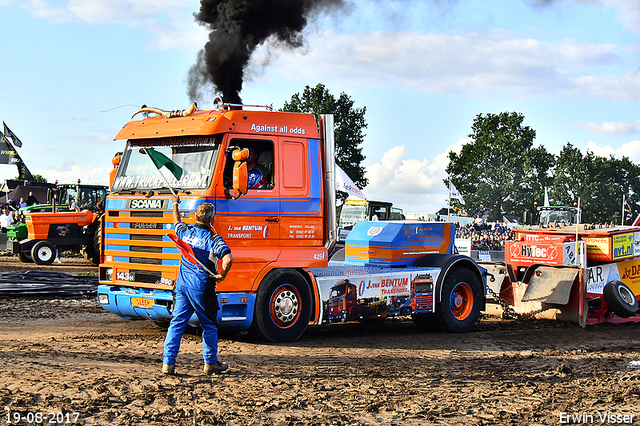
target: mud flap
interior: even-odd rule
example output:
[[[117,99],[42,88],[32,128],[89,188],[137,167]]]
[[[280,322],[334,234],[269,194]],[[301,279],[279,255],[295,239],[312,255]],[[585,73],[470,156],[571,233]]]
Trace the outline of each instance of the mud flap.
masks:
[[[503,283],[507,274],[507,269],[504,264],[484,262],[476,262],[487,270],[488,277],[487,282],[487,286],[495,293],[499,295],[501,292]]]
[[[530,279],[526,290],[522,298],[522,302],[532,301],[541,302],[549,304],[566,305],[569,303],[574,282],[575,282],[580,270],[573,268],[561,268],[545,267],[541,266],[535,270]]]

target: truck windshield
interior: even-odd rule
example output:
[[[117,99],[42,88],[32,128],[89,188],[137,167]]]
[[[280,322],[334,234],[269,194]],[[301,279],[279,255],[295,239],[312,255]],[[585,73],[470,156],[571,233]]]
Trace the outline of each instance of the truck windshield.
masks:
[[[574,224],[577,222],[576,215],[573,211],[564,209],[557,209],[553,210],[540,210],[540,225],[548,225],[551,223],[557,223]]]
[[[167,182],[175,189],[204,189],[209,186],[213,173],[213,169],[220,145],[210,137],[183,139],[171,138],[152,140],[130,140],[123,154],[116,177],[113,184],[112,192],[142,189],[157,189],[168,188]],[[182,169],[182,175],[179,180],[165,166],[158,169],[143,148],[150,149],[162,154]]]
[[[391,207],[391,212],[389,218],[389,220],[396,220],[400,221],[405,219],[405,217],[402,209],[398,208]]]
[[[357,222],[362,221],[368,220],[367,215],[367,205],[357,205],[345,204],[342,209],[340,216],[339,227],[342,228],[352,226]]]
[[[345,295],[346,289],[346,285],[344,284],[340,284],[342,285],[335,286],[331,288],[330,297],[331,298],[340,297]]]
[[[70,188],[62,188],[60,191],[60,197],[57,204],[65,205],[69,207],[76,204],[77,200],[77,192],[76,188],[68,187]]]

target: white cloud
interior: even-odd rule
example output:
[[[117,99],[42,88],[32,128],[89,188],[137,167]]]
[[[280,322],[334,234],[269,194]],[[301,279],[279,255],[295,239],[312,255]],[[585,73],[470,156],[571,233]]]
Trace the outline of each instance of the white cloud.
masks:
[[[176,48],[184,50],[192,50],[196,47],[204,47],[208,37],[208,31],[203,27],[196,25],[194,22],[190,21],[186,23],[182,22],[175,22],[168,24],[162,24],[155,22],[149,23],[146,27],[154,36],[153,40],[150,44],[151,49],[164,50]]]
[[[82,183],[89,184],[93,184],[108,185],[109,179],[109,174],[112,169],[111,167],[97,167],[81,166],[76,164],[72,161],[68,161],[59,168],[53,168],[47,169],[37,168],[31,171],[36,174],[40,174],[50,182],[55,182],[56,180],[61,183],[73,183],[80,179]]]
[[[629,124],[618,122],[606,122],[601,124],[593,123],[588,123],[585,125],[585,129],[590,132],[594,133],[610,135],[616,136],[621,135],[628,135],[637,134],[640,130],[640,120],[636,120],[633,124]]]
[[[177,0],[165,0],[161,1],[149,0],[69,0],[67,8],[73,15],[86,22],[138,22],[150,19],[156,19],[158,15],[162,15],[177,9],[179,10],[185,3]]]
[[[620,48],[612,44],[593,44],[567,39],[555,43],[523,38],[508,31],[494,30],[487,33],[463,32],[455,35],[414,33],[408,31],[337,34],[330,31],[316,31],[309,35],[307,49],[290,52],[278,59],[279,64],[272,66],[287,79],[312,79],[321,74],[325,80],[347,80],[344,85],[397,88],[424,92],[463,95],[483,95],[501,93],[531,96],[555,97],[568,95],[625,99],[640,99],[640,78],[636,72],[622,75],[593,76],[600,68],[626,66]]]
[[[633,0],[568,0],[572,2],[586,4],[601,4],[607,7],[611,7],[617,9],[617,15],[620,21],[626,30],[636,32],[640,32],[640,2]]]
[[[615,99],[622,100],[636,100],[640,99],[640,71],[636,70],[620,76],[615,75],[601,76],[585,76],[577,77],[574,81],[575,85],[574,94],[578,96],[585,96],[597,98]]]
[[[432,161],[428,159],[404,159],[409,150],[406,145],[395,146],[386,152],[380,161],[366,168],[366,177],[370,180],[364,191],[368,199],[393,202],[395,206],[403,208],[406,213],[426,214],[435,212],[447,204],[448,189],[442,181],[446,176],[445,169],[449,162],[448,155],[449,151],[459,152],[464,143],[468,143],[468,139],[461,139],[459,142],[449,147]]]
[[[34,17],[40,18],[53,23],[62,23],[71,22],[73,18],[72,14],[68,11],[62,8],[55,7],[51,5],[46,1],[42,0],[30,0],[23,6],[28,10],[29,10]]]
[[[137,23],[151,19],[155,19],[159,16],[167,14],[171,15],[185,8],[184,2],[176,0],[165,0],[161,2],[150,0],[69,0],[65,6],[52,5],[48,0],[30,0],[25,3],[24,7],[37,17],[45,19],[51,22],[65,22],[80,21],[92,23],[124,22]]]
[[[600,147],[594,141],[589,141],[586,147],[585,151],[590,151],[597,156],[606,157],[613,156],[616,158],[620,159],[624,156],[629,158],[633,163],[640,163],[640,140],[635,140],[621,145],[617,150],[609,146]]]
[[[194,46],[203,46],[208,32],[194,22],[192,4],[178,0],[164,0],[160,2],[153,0],[70,0],[63,6],[54,5],[46,0],[28,0],[24,6],[34,16],[52,23],[64,23],[81,22],[93,24],[126,24],[132,27],[138,27],[150,32],[154,35],[154,39],[150,44],[151,48],[162,50],[173,48],[180,48],[186,50],[192,50]]]

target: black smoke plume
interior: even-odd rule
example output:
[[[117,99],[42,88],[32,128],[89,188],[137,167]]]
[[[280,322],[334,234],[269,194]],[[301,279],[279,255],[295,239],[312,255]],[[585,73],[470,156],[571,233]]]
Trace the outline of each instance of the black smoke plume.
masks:
[[[197,22],[210,29],[209,40],[199,53],[195,64],[191,67],[188,77],[188,94],[191,100],[196,100],[207,85],[212,84],[222,95],[224,101],[228,103],[241,103],[240,93],[242,88],[245,69],[254,50],[268,39],[281,43],[292,48],[300,47],[303,43],[302,31],[305,27],[309,18],[319,12],[344,6],[344,0],[201,0],[201,9],[195,16]]]

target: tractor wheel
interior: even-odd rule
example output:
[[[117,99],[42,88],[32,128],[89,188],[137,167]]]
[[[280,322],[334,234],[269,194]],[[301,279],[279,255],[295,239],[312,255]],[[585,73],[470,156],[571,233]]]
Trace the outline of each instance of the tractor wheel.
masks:
[[[483,287],[482,283],[476,274],[471,270],[465,267],[456,267],[445,277],[441,293],[441,300],[436,306],[435,319],[439,330],[453,333],[465,332],[471,329],[476,323],[480,315],[483,296]]]
[[[25,251],[26,252],[19,252],[18,255],[19,259],[24,263],[33,263],[33,259],[29,253]]]
[[[31,252],[31,256],[36,264],[41,265],[48,265],[53,263],[55,259],[56,255],[56,250],[55,246],[47,241],[38,241],[32,248]]]
[[[309,286],[302,275],[294,270],[276,271],[265,278],[258,289],[253,322],[251,328],[252,332],[262,339],[273,342],[283,342],[294,341],[300,337],[306,329],[311,316],[312,305],[311,292]]]
[[[100,261],[100,248],[101,236],[102,228],[100,223],[96,228],[93,234],[93,238],[91,242],[82,248],[81,252],[85,258],[90,261],[95,265],[99,265]]]
[[[636,314],[638,307],[638,302],[635,295],[628,286],[621,281],[615,280],[606,284],[603,290],[603,296],[607,304],[616,315],[622,318],[628,318]]]

